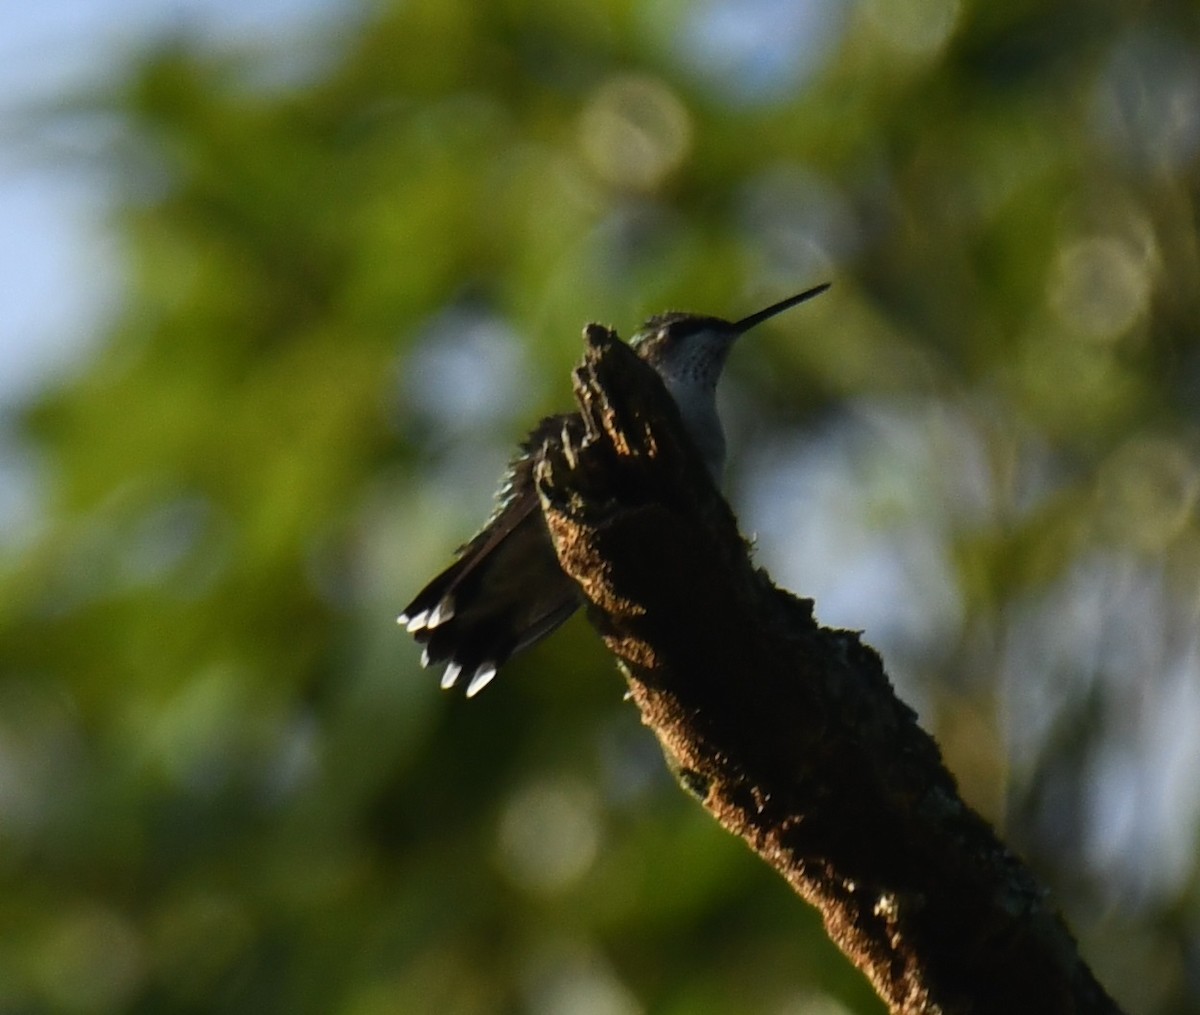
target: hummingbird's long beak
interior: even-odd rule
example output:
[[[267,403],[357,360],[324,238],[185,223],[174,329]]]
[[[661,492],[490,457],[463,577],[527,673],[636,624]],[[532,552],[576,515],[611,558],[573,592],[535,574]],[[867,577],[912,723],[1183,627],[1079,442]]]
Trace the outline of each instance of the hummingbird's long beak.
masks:
[[[814,287],[769,306],[734,323],[733,328],[736,334],[741,334],[769,318],[822,293],[829,288],[830,284],[826,283]]]

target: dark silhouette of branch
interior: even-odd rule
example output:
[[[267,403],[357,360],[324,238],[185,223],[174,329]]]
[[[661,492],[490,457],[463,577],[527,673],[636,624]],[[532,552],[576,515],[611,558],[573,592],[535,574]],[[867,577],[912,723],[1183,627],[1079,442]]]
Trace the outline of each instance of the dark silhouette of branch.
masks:
[[[543,508],[562,566],[582,587],[591,622],[623,665],[632,696],[682,782],[728,830],[740,836],[822,914],[830,938],[863,970],[894,1013],[1088,1013],[1119,1011],[1078,955],[1076,943],[1028,869],[962,800],[933,739],[918,726],[914,712],[896,698],[877,654],[853,632],[822,628],[814,621],[812,603],[780,590],[752,562],[733,515],[683,434],[677,411],[656,374],[607,329],[592,324],[585,332],[588,350],[574,381],[587,435],[567,434],[541,448],[535,470]]]

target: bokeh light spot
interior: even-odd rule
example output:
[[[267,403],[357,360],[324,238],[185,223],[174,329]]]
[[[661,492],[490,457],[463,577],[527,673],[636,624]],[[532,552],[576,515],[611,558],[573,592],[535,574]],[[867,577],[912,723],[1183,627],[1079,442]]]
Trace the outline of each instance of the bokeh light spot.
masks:
[[[640,75],[620,75],[611,78],[599,87],[582,113],[580,125],[581,144],[588,161],[599,176],[612,185],[640,190],[653,190],[683,162],[691,147],[692,129],[690,115],[681,100],[659,79]]]
[[[533,1015],[639,1015],[644,1009],[637,999],[617,977],[605,959],[585,945],[554,945],[534,961],[526,978],[526,1010]]]
[[[888,3],[883,0],[868,0],[864,5],[865,13],[884,42],[896,51],[917,57],[930,58],[942,50],[957,26],[961,9],[960,0],[922,0],[901,4]]]
[[[524,786],[509,800],[502,817],[499,834],[499,849],[502,868],[514,883],[529,890],[548,893],[563,889],[583,875],[591,865],[598,852],[600,835],[598,806],[594,791],[587,784],[568,779],[546,779]]]
[[[1149,266],[1144,255],[1130,244],[1115,236],[1092,236],[1067,243],[1061,248],[1048,285],[1048,299],[1057,317],[1067,330],[1081,338],[1102,342],[1114,341],[1129,329],[1146,308],[1151,288]]]
[[[1196,464],[1181,444],[1165,439],[1147,438],[1127,441],[1107,462],[1100,475],[1098,490],[1101,523],[1109,536],[1128,540],[1143,550],[1161,550],[1185,528],[1192,514],[1200,487]]]

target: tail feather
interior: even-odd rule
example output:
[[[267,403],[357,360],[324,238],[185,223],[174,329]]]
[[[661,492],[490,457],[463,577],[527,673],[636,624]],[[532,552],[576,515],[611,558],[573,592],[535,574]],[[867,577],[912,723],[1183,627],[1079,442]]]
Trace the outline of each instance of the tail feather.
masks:
[[[538,642],[561,624],[581,605],[577,586],[561,571],[533,493],[530,489],[527,503],[511,503],[503,528],[492,525],[464,547],[459,558],[424,587],[397,618],[423,647],[422,665],[448,664],[442,680],[443,687],[451,687],[465,674],[468,696],[478,693],[512,655]]]

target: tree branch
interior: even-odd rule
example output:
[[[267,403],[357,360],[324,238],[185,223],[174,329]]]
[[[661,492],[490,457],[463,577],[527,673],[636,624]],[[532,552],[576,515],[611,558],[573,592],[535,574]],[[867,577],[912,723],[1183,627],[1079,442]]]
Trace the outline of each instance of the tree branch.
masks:
[[[963,802],[933,740],[916,724],[914,712],[896,698],[877,654],[854,633],[819,627],[810,603],[779,589],[752,562],[733,516],[683,433],[677,410],[656,374],[606,328],[590,325],[584,363],[575,373],[575,390],[587,433],[548,443],[539,453],[536,474],[543,510],[563,568],[580,585],[589,605],[589,618],[622,664],[633,697],[681,780],[726,829],[740,836],[822,914],[830,937],[868,977],[894,1013],[1118,1012],[1079,955],[1075,943],[1027,867],[999,841],[990,826]]]

